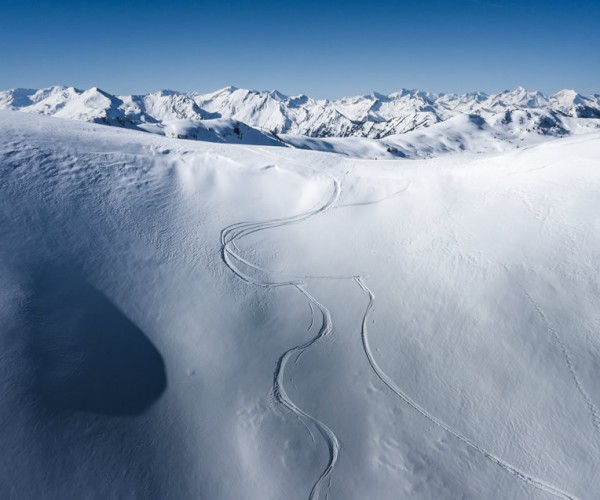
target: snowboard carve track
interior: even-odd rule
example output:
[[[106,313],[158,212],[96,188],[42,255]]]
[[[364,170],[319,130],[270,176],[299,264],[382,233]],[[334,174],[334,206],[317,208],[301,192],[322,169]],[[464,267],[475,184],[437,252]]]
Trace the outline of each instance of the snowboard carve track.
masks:
[[[282,277],[281,282],[265,279],[268,274],[275,274],[239,256],[236,241],[259,231],[300,223],[335,208],[341,208],[371,205],[384,201],[407,190],[411,184],[387,197],[371,202],[352,203],[337,206],[341,191],[340,182],[334,178],[332,195],[324,205],[294,216],[272,219],[260,222],[240,222],[227,227],[221,231],[221,257],[226,266],[243,281],[253,285],[270,288],[282,286],[292,286],[308,300],[312,313],[316,307],[322,315],[322,325],[316,336],[304,343],[290,348],[279,357],[274,371],[272,388],[275,400],[293,413],[304,423],[303,419],[309,421],[315,425],[325,440],[329,450],[329,462],[310,491],[309,500],[319,500],[321,490],[324,484],[330,489],[332,474],[338,460],[341,446],[337,437],[329,427],[297,406],[288,396],[284,386],[284,377],[285,369],[290,358],[295,355],[295,364],[307,349],[332,332],[333,324],[329,310],[308,293],[305,287],[307,279],[353,280],[368,297],[369,301],[364,313],[361,328],[361,337],[364,353],[373,372],[386,387],[406,404],[426,419],[517,479],[555,497],[567,500],[578,500],[575,496],[530,475],[488,451],[425,409],[403,392],[378,364],[372,352],[369,342],[367,324],[369,315],[373,307],[375,296],[367,286],[362,276],[312,276]],[[242,271],[240,264],[266,276],[261,280]],[[327,491],[325,498],[329,496]]]

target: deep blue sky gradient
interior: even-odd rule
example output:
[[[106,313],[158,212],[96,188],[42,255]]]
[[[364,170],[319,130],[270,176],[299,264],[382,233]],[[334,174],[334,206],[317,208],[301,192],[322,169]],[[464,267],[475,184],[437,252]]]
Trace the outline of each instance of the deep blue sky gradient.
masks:
[[[583,93],[600,93],[600,0],[465,0],[381,1],[301,0],[294,2],[258,1],[128,1],[124,0],[64,1],[4,0],[0,14],[0,89],[15,87],[42,87],[58,84],[87,88],[94,85],[116,94],[143,93],[164,88],[205,92],[229,85],[263,90],[276,88],[287,94],[305,93],[315,97],[331,98],[377,91],[388,93],[405,87],[439,92],[458,92],[476,90],[491,92],[522,86],[547,92],[573,87]]]

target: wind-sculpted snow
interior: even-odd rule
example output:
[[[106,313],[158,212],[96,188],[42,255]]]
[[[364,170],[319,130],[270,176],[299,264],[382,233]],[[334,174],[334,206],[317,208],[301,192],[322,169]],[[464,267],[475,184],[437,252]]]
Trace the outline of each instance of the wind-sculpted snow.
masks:
[[[368,335],[368,316],[373,307],[375,296],[360,276],[354,279],[358,285],[369,297],[369,302],[362,323],[361,336],[365,353],[370,364],[377,377],[398,397],[425,418],[480,454],[515,477],[535,487],[556,497],[568,500],[573,500],[573,496],[545,482],[531,476],[487,451],[477,444],[457,431],[422,407],[406,395],[379,366],[370,347]]]
[[[539,498],[594,499],[600,486],[596,463],[600,452],[598,369],[600,365],[598,251],[600,239],[596,221],[600,197],[600,134],[589,134],[488,156],[459,155],[411,162],[354,160],[341,156],[289,148],[196,142],[6,110],[0,113],[0,358],[1,398],[0,496],[8,498],[167,498],[254,499]],[[472,135],[485,124],[470,120]]]

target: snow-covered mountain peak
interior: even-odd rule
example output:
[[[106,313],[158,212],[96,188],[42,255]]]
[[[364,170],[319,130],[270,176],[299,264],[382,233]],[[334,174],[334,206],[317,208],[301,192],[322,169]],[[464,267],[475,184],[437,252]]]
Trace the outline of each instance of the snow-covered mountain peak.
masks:
[[[196,122],[219,119],[240,122],[261,133],[305,136],[319,139],[357,137],[378,140],[430,127],[462,115],[479,115],[491,126],[489,134],[508,137],[504,132],[492,129],[511,123],[511,134],[563,135],[572,131],[596,126],[596,122],[588,119],[600,119],[600,95],[584,96],[573,90],[564,90],[549,96],[537,91],[530,91],[522,87],[493,94],[478,92],[440,94],[405,88],[387,95],[374,91],[369,94],[346,97],[333,100],[318,100],[305,95],[289,96],[278,90],[260,91],[229,86],[208,94],[188,93],[164,90],[144,95],[115,96],[95,87],[85,90],[62,86],[56,86],[38,90],[16,89],[0,92],[0,108],[18,110],[79,120],[153,131],[164,132],[166,123],[181,120]],[[566,119],[586,120],[575,123]],[[448,151],[456,150],[453,145]]]
[[[299,95],[289,97],[287,101],[287,105],[290,107],[298,107],[307,104],[310,98],[307,96],[303,94],[299,94]]]
[[[562,113],[570,116],[586,118],[600,118],[600,96],[596,95],[588,96],[584,96],[572,89],[564,89],[552,95],[549,99],[553,107]]]
[[[180,95],[184,94],[183,93],[175,90],[167,89],[161,89],[156,91],[149,94],[147,95],[151,95],[159,97],[170,97]]]
[[[573,89],[564,89],[550,96],[550,99],[560,106],[578,106],[576,105],[588,106],[600,102],[597,95],[587,97],[582,95]]]
[[[269,96],[276,100],[280,101],[284,101],[289,99],[290,98],[286,95],[275,89],[269,92]]]
[[[503,109],[528,108],[540,108],[548,106],[548,98],[540,92],[536,91],[529,91],[522,87],[517,87],[516,89],[503,91],[495,95],[491,95],[487,100],[483,102],[483,106],[494,111],[500,111]]]
[[[390,98],[388,95],[375,91],[370,92],[372,93],[362,96],[366,99],[369,99],[375,101],[389,102]]]

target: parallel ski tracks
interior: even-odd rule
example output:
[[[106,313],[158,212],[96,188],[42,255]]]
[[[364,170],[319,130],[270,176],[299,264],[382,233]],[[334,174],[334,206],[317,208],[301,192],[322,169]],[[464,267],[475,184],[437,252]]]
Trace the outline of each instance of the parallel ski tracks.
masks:
[[[341,185],[337,179],[332,178],[333,186],[332,193],[325,203],[306,212],[288,217],[270,219],[263,221],[249,221],[232,224],[221,231],[221,257],[225,265],[236,275],[245,282],[252,285],[270,288],[284,286],[292,286],[308,300],[312,316],[309,331],[313,326],[315,309],[321,313],[321,327],[315,336],[303,343],[289,348],[278,358],[274,372],[272,389],[275,400],[294,414],[303,422],[308,421],[316,427],[326,442],[329,452],[329,461],[310,491],[309,500],[319,500],[324,486],[330,487],[332,475],[339,458],[341,446],[339,440],[333,431],[323,422],[308,413],[294,403],[285,390],[284,377],[286,367],[291,357],[296,356],[295,363],[307,349],[333,332],[333,324],[330,311],[306,290],[306,282],[311,279],[353,280],[369,300],[363,316],[361,328],[361,337],[363,349],[368,362],[374,374],[391,392],[424,418],[443,430],[486,459],[517,479],[550,495],[567,500],[578,500],[574,496],[540,479],[534,477],[490,452],[428,411],[402,391],[380,366],[374,356],[370,345],[367,324],[369,315],[374,305],[375,295],[367,286],[363,276],[283,276],[277,281],[267,276],[276,274],[249,261],[240,255],[236,242],[241,239],[257,232],[302,222],[336,208],[370,205],[384,201],[407,190],[411,184],[387,197],[375,201],[337,205],[341,192]],[[249,269],[265,277],[260,278],[250,274]],[[597,413],[592,411],[596,425]],[[247,267],[247,272],[243,271],[241,267]]]

